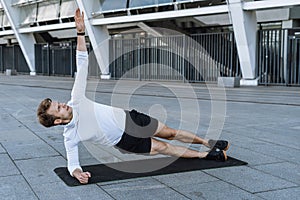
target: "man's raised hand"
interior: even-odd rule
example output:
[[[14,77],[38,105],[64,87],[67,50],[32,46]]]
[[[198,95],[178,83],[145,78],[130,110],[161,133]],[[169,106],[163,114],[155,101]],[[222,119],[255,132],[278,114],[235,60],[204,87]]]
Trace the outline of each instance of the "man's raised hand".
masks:
[[[79,7],[77,10],[76,8],[75,17],[74,15],[75,22],[77,33],[84,33],[85,31],[84,15],[84,12],[80,12],[80,11]]]

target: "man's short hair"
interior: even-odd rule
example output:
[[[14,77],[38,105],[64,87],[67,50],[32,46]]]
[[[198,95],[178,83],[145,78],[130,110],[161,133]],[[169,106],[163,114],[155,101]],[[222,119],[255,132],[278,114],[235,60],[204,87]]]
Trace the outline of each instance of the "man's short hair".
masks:
[[[53,115],[48,114],[47,112],[51,105],[52,101],[50,98],[45,98],[39,105],[37,111],[37,116],[40,123],[41,124],[46,127],[48,127],[55,126],[54,121],[59,118]]]

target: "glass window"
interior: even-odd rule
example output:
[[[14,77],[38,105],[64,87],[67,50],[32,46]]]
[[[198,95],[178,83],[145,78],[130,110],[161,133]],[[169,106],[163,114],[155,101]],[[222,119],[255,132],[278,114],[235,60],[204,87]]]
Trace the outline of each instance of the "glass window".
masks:
[[[129,8],[136,7],[141,7],[146,6],[153,5],[155,4],[155,0],[141,0],[143,1],[139,0],[130,0],[129,7]]]
[[[176,0],[176,2],[183,3],[191,2],[198,1],[206,1],[204,0]]]
[[[173,0],[157,0],[158,4],[166,4],[173,3]]]
[[[129,8],[139,7],[143,7],[156,6],[160,4],[166,4],[171,3],[174,1],[172,0],[130,0],[129,4]]]
[[[105,11],[109,11],[126,9],[127,5],[127,0],[100,0],[101,5],[102,9],[100,10]]]

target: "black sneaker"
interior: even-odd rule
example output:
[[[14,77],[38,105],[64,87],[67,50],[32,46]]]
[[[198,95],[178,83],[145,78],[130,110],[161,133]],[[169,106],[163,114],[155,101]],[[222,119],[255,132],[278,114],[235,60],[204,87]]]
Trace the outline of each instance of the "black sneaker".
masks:
[[[215,149],[211,150],[205,158],[205,159],[210,160],[222,161],[226,161],[227,160],[227,156],[225,151],[214,148]]]
[[[227,151],[230,145],[228,142],[229,141],[221,140],[209,140],[208,142],[211,148],[211,149],[216,148],[220,149],[221,150]]]

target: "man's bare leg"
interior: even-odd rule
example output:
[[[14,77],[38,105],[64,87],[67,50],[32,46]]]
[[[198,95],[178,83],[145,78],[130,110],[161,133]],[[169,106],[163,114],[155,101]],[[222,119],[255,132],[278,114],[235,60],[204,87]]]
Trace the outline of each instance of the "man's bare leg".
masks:
[[[216,151],[216,150],[209,152],[201,152],[189,149],[184,147],[178,146],[173,145],[165,142],[159,141],[153,138],[151,140],[152,143],[150,155],[162,154],[167,155],[178,157],[187,158],[205,158],[213,160],[225,161],[227,160],[227,156],[225,152],[226,151]]]
[[[162,154],[167,155],[178,157],[189,158],[204,158],[207,156],[208,152],[200,152],[193,150],[180,146],[176,146],[165,142],[159,141],[155,139],[151,138],[152,143],[150,155]]]
[[[157,131],[156,132],[153,136],[169,140],[174,140],[174,139],[185,143],[196,144],[200,144],[210,147],[208,140],[203,139],[192,133],[187,131],[181,130],[177,130],[169,127],[160,122],[159,122]]]

